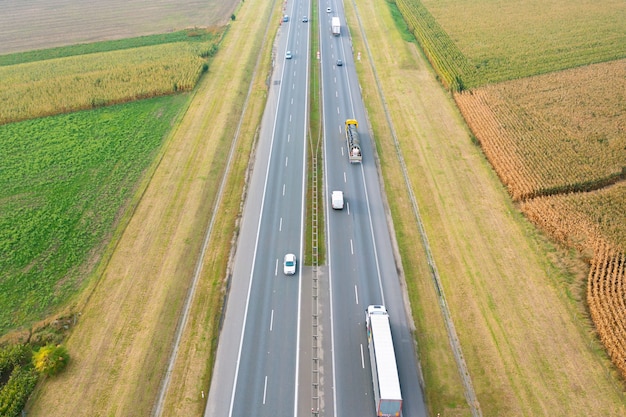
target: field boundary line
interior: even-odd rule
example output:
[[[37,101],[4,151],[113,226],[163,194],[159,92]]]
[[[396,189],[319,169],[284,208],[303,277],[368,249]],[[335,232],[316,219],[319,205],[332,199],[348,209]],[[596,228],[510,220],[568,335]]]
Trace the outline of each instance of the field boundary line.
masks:
[[[352,1],[358,24],[376,84],[376,88],[384,110],[386,120],[393,139],[397,158],[400,163],[406,188],[409,195],[415,219],[417,223],[431,273],[431,277],[438,295],[440,307],[445,320],[449,341],[454,354],[458,369],[463,382],[466,400],[470,408],[473,417],[482,417],[482,411],[478,402],[455,328],[449,310],[438,271],[422,221],[419,208],[401,151],[400,146],[381,85],[358,10],[355,0]]]

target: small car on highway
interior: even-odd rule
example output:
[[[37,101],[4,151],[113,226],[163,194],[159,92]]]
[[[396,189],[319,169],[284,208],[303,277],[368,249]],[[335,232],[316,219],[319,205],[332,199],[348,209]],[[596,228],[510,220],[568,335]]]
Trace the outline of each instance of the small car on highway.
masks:
[[[288,59],[292,59],[292,55],[291,51],[287,51],[285,55],[285,58]]]
[[[344,196],[342,191],[332,191],[331,196],[331,205],[333,209],[338,210],[342,210],[344,206]]]
[[[337,66],[343,66],[343,61],[340,59],[338,59],[336,63]]]
[[[326,10],[327,13],[331,13],[331,8],[329,7],[327,7]]]
[[[308,22],[308,18],[309,17],[305,16],[302,18],[302,22],[306,23]]]
[[[294,275],[296,272],[296,268],[297,264],[296,257],[294,254],[289,253],[285,255],[284,260],[284,274],[287,275]]]

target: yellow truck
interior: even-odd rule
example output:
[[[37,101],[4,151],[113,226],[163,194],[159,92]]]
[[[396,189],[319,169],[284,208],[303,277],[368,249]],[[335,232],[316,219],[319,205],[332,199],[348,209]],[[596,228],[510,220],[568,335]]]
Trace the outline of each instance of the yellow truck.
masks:
[[[349,160],[352,163],[362,163],[362,158],[359,137],[357,129],[358,128],[358,124],[357,120],[353,119],[347,119],[345,123],[345,129],[348,152]]]

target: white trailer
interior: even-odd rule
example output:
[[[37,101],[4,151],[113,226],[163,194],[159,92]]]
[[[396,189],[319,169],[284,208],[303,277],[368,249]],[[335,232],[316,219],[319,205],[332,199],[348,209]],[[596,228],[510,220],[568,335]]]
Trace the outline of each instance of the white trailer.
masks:
[[[400,417],[402,410],[402,399],[395,354],[387,310],[383,305],[369,305],[366,311],[366,323],[368,339],[368,343],[376,408],[376,417]]]
[[[335,16],[336,17],[332,17],[331,22],[332,35],[338,36],[340,35],[341,29],[340,21],[339,17]]]

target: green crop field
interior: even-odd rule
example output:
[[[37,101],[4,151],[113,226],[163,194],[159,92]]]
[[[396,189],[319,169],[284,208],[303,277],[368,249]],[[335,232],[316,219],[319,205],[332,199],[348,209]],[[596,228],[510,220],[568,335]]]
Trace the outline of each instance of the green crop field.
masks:
[[[623,27],[626,20],[626,8],[622,0],[580,1],[557,0],[518,2],[506,0],[396,0],[397,5],[445,84],[454,89],[472,88],[486,84],[525,77],[595,63],[618,59],[626,57],[626,32]]]
[[[89,54],[107,52],[182,42],[197,44],[207,43],[211,45],[214,44],[216,39],[220,39],[224,29],[189,29],[170,33],[150,35],[114,40],[72,45],[59,47],[0,55],[0,66],[16,65],[31,62]]]
[[[42,51],[5,56],[0,65],[0,84],[0,124],[86,109],[189,90],[194,87],[202,72],[208,68],[207,58],[215,51],[223,31],[194,30],[168,35],[147,37],[54,49],[48,52]]]
[[[137,187],[138,181],[151,163],[162,144],[165,135],[188,100],[187,95],[176,95],[121,105],[0,126],[0,293],[0,333],[35,322],[69,299],[81,286],[89,271],[85,270],[95,264],[112,229]]]

